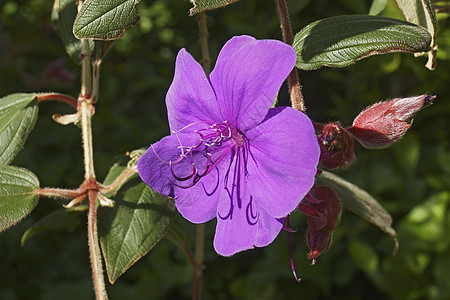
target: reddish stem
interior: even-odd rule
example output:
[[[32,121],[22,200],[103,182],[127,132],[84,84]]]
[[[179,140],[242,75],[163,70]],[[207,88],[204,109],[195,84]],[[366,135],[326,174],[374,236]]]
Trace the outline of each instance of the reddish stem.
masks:
[[[305,112],[307,108],[305,108],[301,91],[301,87],[298,80],[298,73],[295,67],[288,76],[288,84],[292,107],[300,111]],[[280,21],[280,25],[282,33],[283,41],[287,44],[291,44],[293,36],[291,26],[289,15],[287,7],[285,0],[276,0],[277,5],[277,9]]]
[[[77,109],[77,100],[74,98],[70,96],[62,94],[56,93],[39,93],[38,95],[37,93],[37,98],[38,102],[47,101],[51,101],[51,100],[63,102],[67,104],[76,109]]]

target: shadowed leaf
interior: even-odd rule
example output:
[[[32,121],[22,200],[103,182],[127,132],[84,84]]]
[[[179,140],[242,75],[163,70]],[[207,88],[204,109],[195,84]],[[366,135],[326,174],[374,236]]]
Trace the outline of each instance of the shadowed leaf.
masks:
[[[65,230],[73,231],[80,223],[79,215],[81,211],[84,211],[88,209],[88,205],[79,205],[72,207],[68,208],[64,208],[56,210],[47,215],[34,224],[23,233],[21,240],[21,245],[23,246],[27,240],[36,234],[43,231],[54,230],[52,231],[62,230],[67,229]]]
[[[12,166],[8,166],[0,166],[0,232],[1,232],[16,224],[28,215],[35,207],[38,201],[38,197],[34,192],[35,189],[39,187],[39,182],[37,177],[28,170]]]
[[[175,207],[173,202],[170,198],[160,195],[152,190],[135,175],[132,179],[128,181],[114,198],[116,207],[112,208],[101,207],[99,210],[99,232],[101,241],[102,251],[105,259],[108,278],[112,284],[129,268],[142,257],[158,243],[164,235],[171,222],[175,211]],[[121,162],[115,164],[111,169],[105,181],[105,185],[109,184],[126,169],[126,163]]]
[[[36,97],[36,94],[12,94],[0,99],[0,164],[9,164],[21,149],[29,133],[34,126],[37,118],[38,109]]]
[[[324,170],[316,180],[321,184],[327,185],[333,188],[341,198],[343,205],[352,211],[380,228],[381,230],[390,235],[395,239],[397,235],[394,229],[391,227],[392,223],[392,218],[388,212],[369,194],[364,190],[332,173],[325,171]]]

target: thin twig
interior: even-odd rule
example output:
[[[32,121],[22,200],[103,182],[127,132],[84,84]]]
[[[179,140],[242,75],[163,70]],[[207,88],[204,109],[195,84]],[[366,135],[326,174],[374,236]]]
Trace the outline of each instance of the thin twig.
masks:
[[[292,104],[292,107],[300,111],[305,112],[306,108],[304,104],[303,97],[301,91],[301,86],[298,79],[298,73],[296,68],[294,67],[290,74],[288,76],[288,86],[291,100]],[[291,44],[293,35],[292,32],[289,15],[287,7],[285,0],[275,0],[277,4],[277,8],[283,40],[287,44]]]
[[[53,100],[65,103],[76,109],[77,109],[77,100],[74,98],[70,96],[62,94],[49,92],[50,93],[38,93],[37,96],[37,101],[40,102],[45,101],[49,101]]]

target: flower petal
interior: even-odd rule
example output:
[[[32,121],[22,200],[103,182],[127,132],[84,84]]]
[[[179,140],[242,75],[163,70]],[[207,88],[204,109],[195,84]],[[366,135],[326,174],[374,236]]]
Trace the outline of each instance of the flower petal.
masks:
[[[199,224],[200,223],[204,223],[216,217],[217,213],[218,202],[221,196],[223,189],[222,181],[220,181],[220,176],[219,169],[216,167],[213,171],[203,178],[189,189],[175,188],[175,202],[177,209],[183,217],[193,223]]]
[[[274,240],[281,230],[283,225],[264,211],[264,209],[260,208],[253,197],[248,191],[246,184],[244,168],[245,164],[243,152],[243,148],[238,148],[232,157],[228,165],[225,169],[226,173],[222,175],[224,180],[222,193],[218,204],[217,217],[217,226],[214,241],[214,247],[217,253],[224,256],[229,256],[244,250],[250,249],[256,246],[266,246]]]
[[[296,59],[296,53],[292,47],[279,41],[271,40],[258,40],[249,36],[238,36],[231,39],[224,45],[218,57],[216,65],[210,76],[210,80],[216,94],[221,115],[234,127],[244,132],[249,129],[254,127],[262,121],[273,102],[281,85],[294,66]]]
[[[314,128],[309,118],[300,112],[288,107],[271,109],[266,120],[253,129],[248,131],[246,135],[250,144],[250,152],[247,167],[248,174],[247,179],[247,185],[250,192],[258,203],[267,213],[276,218],[282,218],[294,210],[313,185],[320,154],[320,150]]]
[[[192,156],[188,155],[189,159],[181,159],[182,154],[187,152],[185,147],[194,146],[198,141],[198,135],[194,133],[190,134],[174,134],[165,137],[158,142],[150,146],[149,148],[139,160],[137,166],[140,177],[147,185],[157,192],[163,195],[174,197],[174,189],[176,180],[173,174],[180,178],[189,176],[193,171],[192,160],[197,165],[202,166],[206,165],[206,160],[200,153],[194,152]]]
[[[219,114],[218,103],[213,90],[200,64],[194,60],[192,56],[184,49],[181,49],[177,55],[174,78],[166,96],[166,103],[168,114],[168,118],[171,131],[177,131],[190,124],[198,122],[220,122],[224,120]]]

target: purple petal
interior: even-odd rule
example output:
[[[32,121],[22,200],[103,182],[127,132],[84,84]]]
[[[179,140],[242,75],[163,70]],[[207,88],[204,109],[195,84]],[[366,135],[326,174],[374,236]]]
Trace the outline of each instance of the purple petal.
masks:
[[[196,184],[192,187],[188,189],[176,188],[175,191],[176,207],[183,217],[191,222],[196,224],[203,223],[215,218],[217,214],[218,201],[223,191],[222,181],[219,180],[219,172],[217,168],[203,178]]]
[[[137,167],[141,179],[150,187],[157,192],[163,195],[174,197],[174,186],[173,182],[177,181],[173,174],[180,178],[189,176],[193,171],[191,160],[183,159],[180,160],[180,156],[185,149],[180,146],[188,147],[194,145],[198,142],[198,135],[194,133],[191,134],[174,134],[165,137],[158,142],[151,145],[144,155],[139,159]],[[202,161],[202,156],[197,153],[193,158],[198,165],[206,165],[206,158]]]
[[[296,208],[302,199],[313,186],[320,153],[317,137],[310,119],[302,113],[291,108],[287,107],[271,109],[268,118],[254,129],[247,131],[246,136],[250,142],[250,152],[247,167],[248,174],[247,181],[248,189],[258,203],[267,213],[276,218],[284,217]]]
[[[282,228],[282,223],[272,217],[259,207],[252,195],[250,195],[246,186],[245,171],[245,162],[243,148],[239,148],[230,159],[229,164],[224,169],[226,173],[221,175],[224,184],[218,205],[217,216],[217,226],[214,241],[214,246],[217,253],[224,256],[229,256],[244,250],[250,249],[256,246],[266,246],[274,240]]]
[[[213,90],[200,64],[194,60],[190,54],[185,49],[181,49],[177,55],[174,78],[166,96],[166,103],[168,114],[168,118],[171,131],[177,131],[190,124],[198,122],[221,122],[224,120],[220,115],[220,111],[217,109],[218,103]]]
[[[273,102],[281,85],[294,66],[296,59],[296,53],[291,46],[275,40],[257,40],[249,36],[238,36],[231,39],[224,45],[218,57],[216,65],[210,76],[211,83],[215,91],[222,116],[234,127],[244,132],[249,129],[254,127],[262,121]]]
[[[256,241],[254,246],[260,247],[264,247],[272,243],[278,235],[283,227],[283,221],[274,218],[270,215],[263,209],[259,208],[260,215],[258,223],[258,232]]]

